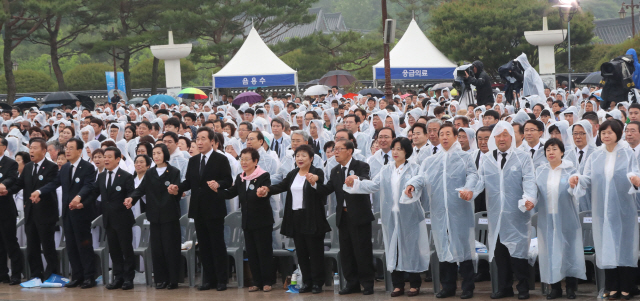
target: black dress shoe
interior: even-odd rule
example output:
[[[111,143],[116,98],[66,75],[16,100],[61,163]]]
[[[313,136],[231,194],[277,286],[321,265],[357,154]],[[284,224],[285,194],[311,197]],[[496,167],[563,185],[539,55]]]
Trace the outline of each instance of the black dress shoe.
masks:
[[[373,287],[369,287],[371,288],[366,288],[362,291],[363,295],[372,295],[374,292]]]
[[[161,283],[157,283],[155,288],[158,289],[165,289],[167,287],[168,283],[167,282],[163,282]]]
[[[574,289],[568,288],[566,290],[566,295],[567,299],[576,299],[576,294]]]
[[[400,289],[398,290],[400,291],[395,291],[395,290],[391,292],[390,296],[393,297],[397,297],[403,295],[404,295],[404,289],[402,288]]]
[[[107,285],[106,287],[109,291],[110,290],[122,288],[123,282],[122,280],[117,280],[119,281],[116,281]]]
[[[622,298],[620,299],[629,300],[633,297],[633,294],[630,293],[626,295],[621,294],[620,296]]]
[[[520,300],[529,299],[530,297],[530,296],[529,292],[519,292],[518,295],[518,299]]]
[[[88,279],[84,281],[81,286],[81,289],[86,289],[95,287],[97,284],[95,280],[91,279]]]
[[[360,287],[351,287],[347,286],[339,291],[339,295],[344,295],[361,292]]]
[[[202,291],[206,290],[210,290],[211,288],[211,284],[209,283],[202,283],[204,284],[200,284],[202,285],[198,287],[198,290]]]
[[[407,293],[407,296],[410,297],[418,296],[420,293],[420,288],[416,288],[416,290],[414,291],[409,290]]]
[[[547,300],[551,300],[562,297],[562,292],[563,291],[559,290],[552,289],[549,294],[547,294],[546,298]]]
[[[18,277],[14,278],[11,278],[10,283],[9,281],[9,285],[17,285],[21,283],[21,279]]]
[[[168,284],[167,287],[168,290],[173,290],[178,288],[178,284],[176,283],[172,284]]]
[[[436,298],[446,298],[450,297],[455,296],[455,291],[451,291],[441,290],[437,295],[436,293]]]
[[[482,272],[481,273],[477,273],[474,277],[474,282],[478,282],[489,281],[491,280],[490,274]]]
[[[80,286],[85,281],[80,279],[75,279],[73,280],[72,280],[65,285],[66,288],[74,288]]]
[[[608,300],[616,300],[620,299],[621,294],[619,291],[614,294],[608,293]]]
[[[499,291],[501,292],[492,293],[490,297],[492,299],[500,299],[509,297],[513,297],[514,295],[513,291],[508,292],[510,291],[504,292],[506,291]]]
[[[304,284],[306,285],[304,285],[299,289],[299,293],[308,293],[312,292],[312,287],[308,285]]]
[[[122,285],[122,289],[125,290],[130,290],[134,288],[133,282],[131,281],[125,281]]]
[[[463,291],[461,295],[460,296],[461,299],[468,299],[473,298],[473,296],[474,292],[472,291]]]
[[[323,292],[322,287],[319,285],[313,285],[312,290],[312,294],[318,294]]]
[[[217,291],[223,291],[227,290],[227,284],[223,283],[219,283],[216,288]]]

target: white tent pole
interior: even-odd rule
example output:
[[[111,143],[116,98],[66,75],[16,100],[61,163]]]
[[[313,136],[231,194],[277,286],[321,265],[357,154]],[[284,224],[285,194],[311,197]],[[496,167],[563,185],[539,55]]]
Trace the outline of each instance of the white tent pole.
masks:
[[[376,75],[375,65],[373,68],[372,66],[373,72],[373,84],[374,88],[378,89],[377,88],[377,84]]]
[[[299,94],[299,92],[298,79],[297,72],[296,70],[294,74],[294,78],[296,93],[296,98]],[[294,98],[295,100],[295,97]]]

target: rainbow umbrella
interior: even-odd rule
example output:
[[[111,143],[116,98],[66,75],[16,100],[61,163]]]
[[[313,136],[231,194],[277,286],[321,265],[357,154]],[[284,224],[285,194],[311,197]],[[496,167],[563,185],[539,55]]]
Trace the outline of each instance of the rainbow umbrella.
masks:
[[[206,93],[199,89],[195,88],[186,88],[179,92],[178,98],[179,97],[186,99],[207,99],[208,97]]]

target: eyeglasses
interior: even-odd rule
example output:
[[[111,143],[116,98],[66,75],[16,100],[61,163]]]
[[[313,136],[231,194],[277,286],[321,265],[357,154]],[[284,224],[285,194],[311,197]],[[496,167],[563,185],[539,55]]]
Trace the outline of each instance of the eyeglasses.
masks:
[[[337,153],[338,152],[340,152],[347,149],[345,148],[334,148],[333,151]]]
[[[573,133],[573,136],[582,137],[586,136],[586,133]]]
[[[386,140],[388,139],[392,139],[392,137],[390,136],[378,136],[378,139],[382,139]]]
[[[627,129],[626,131],[625,129],[625,133],[632,134],[638,133],[638,131],[634,130]]]
[[[539,130],[535,129],[525,129],[524,132],[530,132],[528,133],[535,132],[539,132]]]

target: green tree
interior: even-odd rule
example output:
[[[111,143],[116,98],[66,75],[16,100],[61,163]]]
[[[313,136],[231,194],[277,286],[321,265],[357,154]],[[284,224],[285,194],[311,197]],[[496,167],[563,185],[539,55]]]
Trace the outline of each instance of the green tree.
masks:
[[[560,29],[560,23],[557,9],[553,9],[546,0],[469,0],[462,1],[445,2],[431,11],[430,21],[433,27],[428,36],[443,53],[453,60],[459,62],[481,60],[488,72],[496,74],[498,67],[514,59],[522,53],[526,53],[533,66],[537,65],[537,47],[528,43],[524,36],[524,31],[542,30],[542,18],[545,14],[549,15],[549,29]],[[593,15],[588,13],[576,13],[572,20],[572,46],[589,44],[593,36]]]
[[[283,61],[293,68],[299,70],[299,81],[307,81],[319,78],[329,70],[344,70],[350,72],[359,79],[370,78],[372,74],[371,66],[377,63],[382,57],[382,39],[378,33],[371,33],[364,36],[360,32],[349,31],[327,34],[318,33],[302,38],[293,38],[275,47],[276,53],[285,53],[282,57]]]
[[[308,10],[316,0],[222,0],[218,1],[202,0],[174,1],[169,0],[163,15],[167,24],[171,24],[176,36],[183,40],[198,39],[200,42],[198,47],[194,47],[190,59],[200,63],[207,63],[212,67],[223,67],[241,46],[253,24],[262,39],[267,43],[279,37],[288,29],[300,24],[307,24],[314,20],[314,16],[308,15]]]
[[[102,90],[106,89],[106,77],[105,72],[109,71],[113,73],[113,66],[102,63],[92,63],[90,64],[86,64],[78,65],[64,74],[68,89],[72,91],[87,90]]]
[[[147,88],[151,86],[151,75],[153,68],[153,57],[141,62],[131,69],[131,72],[133,89],[143,88]],[[180,59],[181,75],[183,83],[189,82],[197,77],[197,72],[194,64],[190,61],[186,59]],[[158,77],[158,81],[159,87],[165,87],[166,78],[164,71],[164,60],[160,60],[157,69],[161,71]]]
[[[97,0],[43,0],[40,13],[43,20],[42,26],[28,38],[33,43],[47,46],[50,51],[50,59],[52,69],[58,83],[58,90],[63,91],[67,89],[64,79],[63,72],[60,65],[60,59],[78,53],[75,50],[68,46],[75,41],[80,34],[87,32],[104,23],[108,20],[107,15],[105,12],[111,3],[107,1]]]
[[[13,72],[15,80],[16,93],[43,92],[50,91],[55,88],[55,82],[51,79],[49,75],[39,71],[29,70],[18,70]],[[0,93],[7,93],[7,83],[5,77],[0,77]]]

